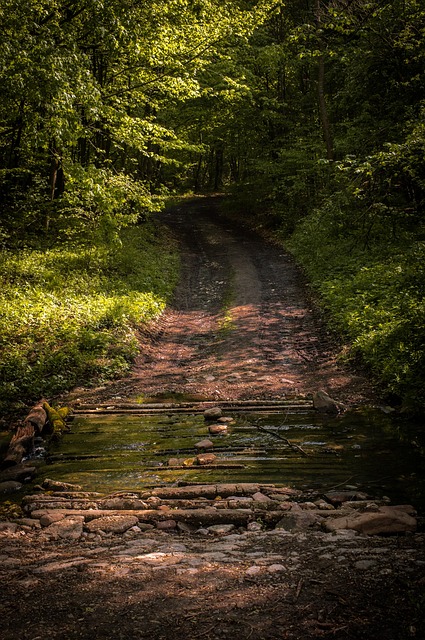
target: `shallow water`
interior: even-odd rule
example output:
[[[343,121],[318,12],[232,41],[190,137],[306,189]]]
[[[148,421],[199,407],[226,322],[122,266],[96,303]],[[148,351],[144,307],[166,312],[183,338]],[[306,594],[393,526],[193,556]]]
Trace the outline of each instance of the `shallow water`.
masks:
[[[82,485],[85,490],[108,492],[120,490],[139,490],[146,486],[188,482],[194,483],[235,482],[261,482],[287,485],[297,488],[314,488],[324,491],[336,487],[355,487],[374,496],[388,495],[395,502],[411,502],[421,509],[425,506],[424,466],[419,426],[400,421],[379,411],[353,412],[340,417],[325,417],[310,411],[276,414],[230,413],[235,420],[226,436],[210,436],[203,415],[189,414],[144,416],[138,415],[94,415],[76,418],[71,424],[71,432],[51,448],[47,464],[41,464],[39,476]],[[178,458],[182,461],[196,457],[195,443],[208,437],[213,441],[217,463],[235,468],[205,468],[194,466],[175,470],[168,467],[169,458]],[[301,448],[306,455],[279,439],[279,435]],[[270,433],[263,432],[258,427],[266,428]]]

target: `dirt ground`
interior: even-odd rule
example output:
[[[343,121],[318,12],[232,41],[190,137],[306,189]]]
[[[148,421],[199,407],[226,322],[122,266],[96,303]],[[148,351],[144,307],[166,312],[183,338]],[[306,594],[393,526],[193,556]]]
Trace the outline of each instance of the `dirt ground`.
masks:
[[[335,536],[319,532],[286,534],[235,532],[226,537],[153,531],[72,541],[56,540],[22,522],[16,531],[0,530],[0,636],[5,640],[86,639],[155,640],[232,638],[236,640],[332,638],[338,640],[400,640],[425,637],[423,613],[425,576],[424,534],[387,537]],[[197,397],[217,400],[283,398],[324,389],[332,396],[348,404],[378,402],[365,378],[337,363],[337,349],[313,308],[301,274],[285,251],[218,218],[215,200],[202,199],[168,211],[163,218],[180,241],[182,249],[182,277],[173,305],[155,326],[141,335],[141,352],[131,376],[97,389],[77,389],[65,399],[70,403],[137,398]]]
[[[349,404],[377,401],[366,377],[344,367],[337,359],[339,347],[324,327],[310,299],[304,278],[290,256],[280,247],[267,242],[248,230],[219,217],[219,198],[201,198],[168,210],[161,218],[180,242],[182,259],[182,276],[172,305],[156,325],[141,335],[141,351],[130,378],[114,382],[101,389],[78,389],[66,400],[107,401],[117,398],[188,397],[222,400],[279,398],[325,390],[332,396]]]

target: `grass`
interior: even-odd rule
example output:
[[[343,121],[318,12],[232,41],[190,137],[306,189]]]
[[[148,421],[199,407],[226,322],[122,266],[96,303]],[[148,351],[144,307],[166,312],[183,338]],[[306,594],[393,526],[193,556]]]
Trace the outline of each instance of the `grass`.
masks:
[[[124,375],[129,369],[138,349],[135,331],[138,325],[147,323],[162,313],[176,283],[179,269],[177,251],[173,241],[162,227],[147,224],[123,229],[119,243],[61,247],[44,250],[3,251],[0,256],[0,408],[9,409],[20,404],[26,405],[42,396],[51,397],[76,385],[102,381]]]

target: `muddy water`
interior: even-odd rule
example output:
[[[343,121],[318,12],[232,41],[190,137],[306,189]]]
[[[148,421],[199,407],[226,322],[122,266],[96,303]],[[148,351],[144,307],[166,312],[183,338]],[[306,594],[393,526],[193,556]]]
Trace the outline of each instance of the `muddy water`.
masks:
[[[309,487],[324,490],[336,487],[356,487],[375,496],[388,495],[393,501],[412,502],[422,509],[425,505],[424,467],[417,427],[399,422],[381,412],[351,413],[342,417],[328,418],[306,410],[295,413],[269,414],[233,413],[234,421],[226,436],[209,436],[207,426],[202,415],[188,414],[144,416],[138,415],[95,415],[74,418],[71,432],[65,436],[61,443],[51,448],[47,464],[42,464],[39,476],[80,484],[86,489],[104,492],[123,490],[139,490],[146,486],[186,482],[194,483],[235,482],[270,482],[301,488]],[[219,468],[185,467],[198,454],[194,444],[207,437],[212,440]],[[182,468],[170,470],[168,462],[177,457]],[[303,453],[279,439],[279,435],[302,448]],[[261,431],[258,427],[266,428],[268,433]]]

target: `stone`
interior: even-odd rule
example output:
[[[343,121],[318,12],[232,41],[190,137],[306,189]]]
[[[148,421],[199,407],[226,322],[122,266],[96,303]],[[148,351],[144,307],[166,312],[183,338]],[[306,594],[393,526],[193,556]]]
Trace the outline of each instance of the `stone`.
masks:
[[[334,506],[338,506],[344,503],[358,500],[361,501],[366,500],[368,496],[362,492],[354,491],[330,491],[323,495],[326,500]]]
[[[214,447],[214,443],[210,440],[209,439],[205,439],[195,444],[195,447],[198,449],[209,449]]]
[[[143,532],[149,531],[155,528],[154,525],[147,523],[139,523],[138,528],[139,526],[140,531]]]
[[[170,458],[168,461],[168,466],[172,467],[176,466],[180,466],[180,460],[177,458]]]
[[[228,416],[224,416],[220,418],[218,418],[217,422],[224,424],[230,424],[235,422],[234,418]]]
[[[156,524],[156,528],[160,530],[165,531],[175,530],[177,527],[177,522],[171,519],[169,520],[158,521]]]
[[[192,534],[196,531],[196,527],[195,527],[183,522],[178,522],[177,524],[177,528],[180,533]]]
[[[58,522],[64,519],[65,518],[65,514],[56,512],[54,513],[45,513],[47,514],[41,516],[39,520],[40,523],[42,527],[47,527],[56,522]]]
[[[217,458],[218,457],[211,453],[207,453],[203,454],[199,454],[196,458],[197,464],[203,466],[213,464],[216,462]]]
[[[0,483],[0,495],[3,494],[3,495],[17,492],[21,489],[23,485],[17,481],[9,480]]]
[[[320,412],[325,413],[337,414],[342,412],[346,408],[343,404],[334,400],[325,392],[325,391],[321,390],[313,394],[313,405],[314,409]]]
[[[249,577],[250,576],[254,576],[259,574],[262,572],[262,568],[259,566],[251,566],[245,571],[245,575]]]
[[[85,524],[89,532],[95,532],[102,531],[106,533],[113,533],[118,534],[123,533],[132,527],[138,524],[138,519],[136,516],[128,515],[111,515],[93,519],[93,520]]]
[[[227,434],[228,430],[227,426],[224,424],[214,424],[209,426],[209,434],[214,435]]]
[[[208,531],[214,535],[225,535],[229,533],[235,529],[235,525],[233,524],[219,524],[215,525],[212,525],[208,527]]]
[[[294,503],[289,511],[287,511],[280,521],[276,524],[275,529],[283,529],[290,532],[299,532],[304,531],[317,524],[322,518],[312,511],[301,509],[298,504]]]
[[[287,569],[283,566],[285,565],[277,564],[272,564],[267,567],[267,571],[270,573],[276,573],[281,572],[286,570]]]
[[[262,526],[260,523],[256,522],[252,522],[247,525],[247,530],[252,532],[257,532],[262,530]]]
[[[352,529],[366,535],[376,535],[392,533],[399,533],[412,532],[416,531],[417,525],[416,519],[406,511],[406,507],[403,505],[404,508],[390,507],[380,507],[378,511],[359,513],[334,519],[328,519],[323,523],[323,527],[326,531],[331,532],[341,529]]]
[[[217,407],[213,407],[206,409],[204,412],[204,416],[205,420],[216,420],[222,417],[222,412],[221,408]]]
[[[271,498],[260,492],[257,492],[252,495],[252,499],[257,502],[272,502]]]
[[[53,523],[44,529],[44,532],[48,534],[50,538],[58,539],[77,540],[80,538],[83,532],[84,516],[73,516],[71,517],[67,517],[57,522]]]

